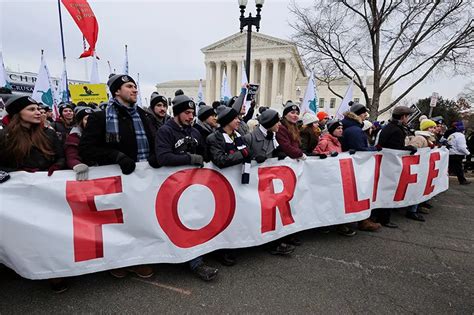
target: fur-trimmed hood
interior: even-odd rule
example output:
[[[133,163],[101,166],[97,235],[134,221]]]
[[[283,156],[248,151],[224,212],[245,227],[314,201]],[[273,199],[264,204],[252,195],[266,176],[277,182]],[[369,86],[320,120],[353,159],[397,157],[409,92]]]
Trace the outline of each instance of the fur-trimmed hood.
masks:
[[[353,125],[357,125],[361,127],[362,127],[363,123],[363,119],[354,113],[349,111],[344,113],[344,118],[343,120],[344,128],[346,128]]]

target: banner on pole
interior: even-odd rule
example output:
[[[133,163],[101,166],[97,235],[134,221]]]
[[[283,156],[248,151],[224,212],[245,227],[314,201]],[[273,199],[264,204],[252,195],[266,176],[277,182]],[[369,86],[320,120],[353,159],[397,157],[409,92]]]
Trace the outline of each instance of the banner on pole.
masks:
[[[384,150],[380,152],[359,152],[354,155],[345,153],[323,160],[309,157],[306,161],[270,159],[260,164],[252,164],[249,185],[241,185],[241,166],[236,166],[221,170],[208,163],[204,168],[184,167],[164,167],[152,170],[147,163],[138,163],[135,172],[126,176],[122,175],[118,165],[90,168],[89,181],[76,181],[74,171],[59,171],[49,178],[45,172],[12,172],[10,180],[0,186],[0,262],[13,269],[24,278],[41,279],[79,275],[133,265],[153,263],[180,263],[219,249],[257,246],[296,232],[317,227],[360,221],[369,217],[371,209],[401,207],[420,203],[448,189],[448,150],[444,148],[431,150],[427,148],[418,150],[417,155],[407,155],[406,151]]]
[[[107,88],[107,84],[70,84],[69,87],[72,102],[77,104],[77,103],[82,101],[87,103],[92,102],[99,104],[101,102],[108,102]]]

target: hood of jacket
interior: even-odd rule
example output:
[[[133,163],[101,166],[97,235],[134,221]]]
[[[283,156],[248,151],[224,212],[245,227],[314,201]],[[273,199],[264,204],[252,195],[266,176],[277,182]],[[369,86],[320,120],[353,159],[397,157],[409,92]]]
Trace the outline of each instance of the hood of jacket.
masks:
[[[363,123],[363,119],[354,113],[349,111],[349,112],[344,113],[344,118],[342,121],[344,128],[349,128],[347,127],[355,126],[362,127]]]

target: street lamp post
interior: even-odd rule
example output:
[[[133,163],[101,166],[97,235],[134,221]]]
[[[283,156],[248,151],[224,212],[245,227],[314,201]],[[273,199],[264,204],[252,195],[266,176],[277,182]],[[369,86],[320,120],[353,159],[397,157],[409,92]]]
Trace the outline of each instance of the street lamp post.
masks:
[[[240,19],[240,28],[241,34],[245,26],[247,26],[247,40],[246,57],[246,61],[245,68],[248,81],[250,84],[250,73],[251,51],[251,44],[252,26],[256,26],[256,31],[259,32],[260,26],[261,14],[261,10],[264,4],[264,0],[255,0],[257,11],[257,15],[253,18],[251,11],[248,17],[244,17],[246,7],[249,0],[238,0],[240,11],[241,12]]]

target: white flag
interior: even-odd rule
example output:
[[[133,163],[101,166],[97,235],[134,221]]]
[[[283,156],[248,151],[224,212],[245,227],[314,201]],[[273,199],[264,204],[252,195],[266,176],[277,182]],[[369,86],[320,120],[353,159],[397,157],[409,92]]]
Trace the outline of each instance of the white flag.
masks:
[[[311,113],[316,114],[318,110],[317,107],[317,100],[315,88],[314,77],[313,71],[312,71],[309,78],[303,101],[301,105],[300,112],[302,117],[307,111]]]
[[[7,76],[3,60],[3,56],[1,50],[0,53],[0,87],[4,87],[11,88],[11,86],[9,82],[7,80]]]
[[[137,82],[136,80],[137,89],[137,101],[136,103],[138,107],[142,107],[142,98],[140,88],[140,75],[138,72],[137,77]]]
[[[44,104],[48,106],[53,110],[57,107],[56,99],[54,96],[54,90],[51,81],[49,71],[44,57],[42,54],[41,61],[41,65],[40,67],[32,96],[33,99]]]
[[[101,83],[100,80],[99,74],[98,65],[97,59],[95,53],[94,54],[92,57],[92,63],[91,72],[90,83],[93,84],[97,84]]]
[[[69,100],[68,82],[67,77],[67,73],[65,61],[63,65],[63,70],[60,82],[58,88],[56,92],[56,104],[53,105],[53,115],[55,118],[59,116],[59,111],[56,105],[62,102],[68,102]]]
[[[228,80],[226,73],[226,71],[224,71],[223,76],[221,88],[221,101],[223,101],[226,103],[232,96]]]
[[[129,74],[129,70],[128,53],[128,47],[129,46],[125,45],[125,57],[123,69],[123,73],[121,74],[126,74],[128,75]]]
[[[242,86],[243,86],[249,83],[248,81],[245,65],[244,61],[242,61],[242,72],[241,79],[242,77],[241,82]]]
[[[352,100],[353,96],[353,80],[351,80],[351,82],[347,89],[343,99],[340,106],[339,106],[338,110],[335,115],[336,119],[343,119],[344,117],[344,113],[350,110],[349,102]]]
[[[195,116],[198,116],[199,110],[199,104],[200,102],[204,102],[204,96],[202,83],[202,79],[200,79],[199,84],[198,92],[197,97],[198,106],[196,106],[196,111]]]

